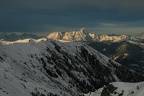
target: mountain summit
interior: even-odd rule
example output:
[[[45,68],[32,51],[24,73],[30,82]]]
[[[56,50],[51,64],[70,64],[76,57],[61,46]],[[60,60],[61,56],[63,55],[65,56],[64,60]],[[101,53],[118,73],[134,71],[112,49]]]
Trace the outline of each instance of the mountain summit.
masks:
[[[91,37],[85,32],[84,28],[82,28],[78,31],[64,32],[53,32],[48,35],[47,38],[58,40],[72,41],[87,41],[88,39],[88,37]]]

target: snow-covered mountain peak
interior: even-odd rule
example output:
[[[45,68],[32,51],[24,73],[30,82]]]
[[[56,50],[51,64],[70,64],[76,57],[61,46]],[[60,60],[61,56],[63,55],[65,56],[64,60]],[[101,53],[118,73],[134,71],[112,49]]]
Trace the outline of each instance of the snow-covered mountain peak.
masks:
[[[63,33],[61,32],[53,32],[46,37],[48,38],[57,40],[61,39],[61,38],[63,35]]]
[[[85,31],[85,28],[81,28],[80,31],[83,32]]]
[[[53,32],[48,35],[47,38],[58,40],[72,41],[87,41],[87,37],[86,39],[87,36],[86,31],[85,33],[84,28],[81,28],[81,29],[77,31],[63,32]]]

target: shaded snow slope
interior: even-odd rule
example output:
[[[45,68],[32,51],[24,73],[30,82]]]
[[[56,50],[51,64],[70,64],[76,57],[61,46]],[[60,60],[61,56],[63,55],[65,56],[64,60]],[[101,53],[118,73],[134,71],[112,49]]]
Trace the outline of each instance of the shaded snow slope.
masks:
[[[144,96],[144,82],[136,83],[131,83],[117,82],[113,82],[115,83],[110,83],[110,84],[99,89],[95,92],[93,92],[83,95],[86,96]]]
[[[100,42],[89,43],[88,45],[92,47],[100,52],[104,54],[110,58],[116,61],[117,62],[118,62],[124,66],[127,66],[125,67],[130,68],[135,70],[139,70],[143,71],[144,67],[144,48],[142,46],[144,45],[140,43],[125,41],[121,41],[123,42],[111,43],[112,44],[108,43]]]
[[[5,96],[36,96],[34,95],[43,96],[79,96],[79,94],[89,92],[101,87],[106,84],[113,81],[122,81],[133,82],[140,81],[144,80],[144,76],[132,70],[127,69],[119,64],[111,60],[97,51],[93,49],[87,45],[79,42],[73,42],[61,43],[57,41],[51,40],[45,40],[47,41],[40,40],[37,44],[34,40],[30,40],[26,43],[14,43],[9,45],[1,44],[0,47],[0,95]]]

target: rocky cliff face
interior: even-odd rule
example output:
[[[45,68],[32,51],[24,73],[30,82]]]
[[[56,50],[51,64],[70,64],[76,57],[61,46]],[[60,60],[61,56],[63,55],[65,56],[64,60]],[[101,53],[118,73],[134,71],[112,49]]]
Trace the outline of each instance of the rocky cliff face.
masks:
[[[86,93],[94,90],[101,87],[109,82],[118,81],[135,82],[144,80],[144,75],[128,69],[117,63],[111,60],[97,51],[85,44],[78,42],[65,43],[61,43],[57,41],[51,40],[42,41],[37,43],[33,40],[31,40],[27,43],[16,43],[8,45],[0,44],[0,82],[1,80],[0,87],[0,94],[3,96],[78,96],[82,93]]]

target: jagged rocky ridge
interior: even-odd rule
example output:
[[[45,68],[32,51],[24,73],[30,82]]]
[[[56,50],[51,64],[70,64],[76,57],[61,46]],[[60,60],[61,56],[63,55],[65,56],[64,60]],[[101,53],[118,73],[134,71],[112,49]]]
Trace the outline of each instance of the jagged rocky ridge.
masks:
[[[144,81],[144,75],[128,69],[117,63],[111,60],[97,51],[87,45],[83,43],[77,42],[65,43],[61,43],[57,41],[52,40],[42,41],[37,44],[34,40],[30,40],[29,43],[16,43],[8,45],[1,44],[0,47],[0,94],[3,96],[79,96],[80,94],[89,92],[99,88],[106,84],[110,82],[117,81],[133,82]]]

